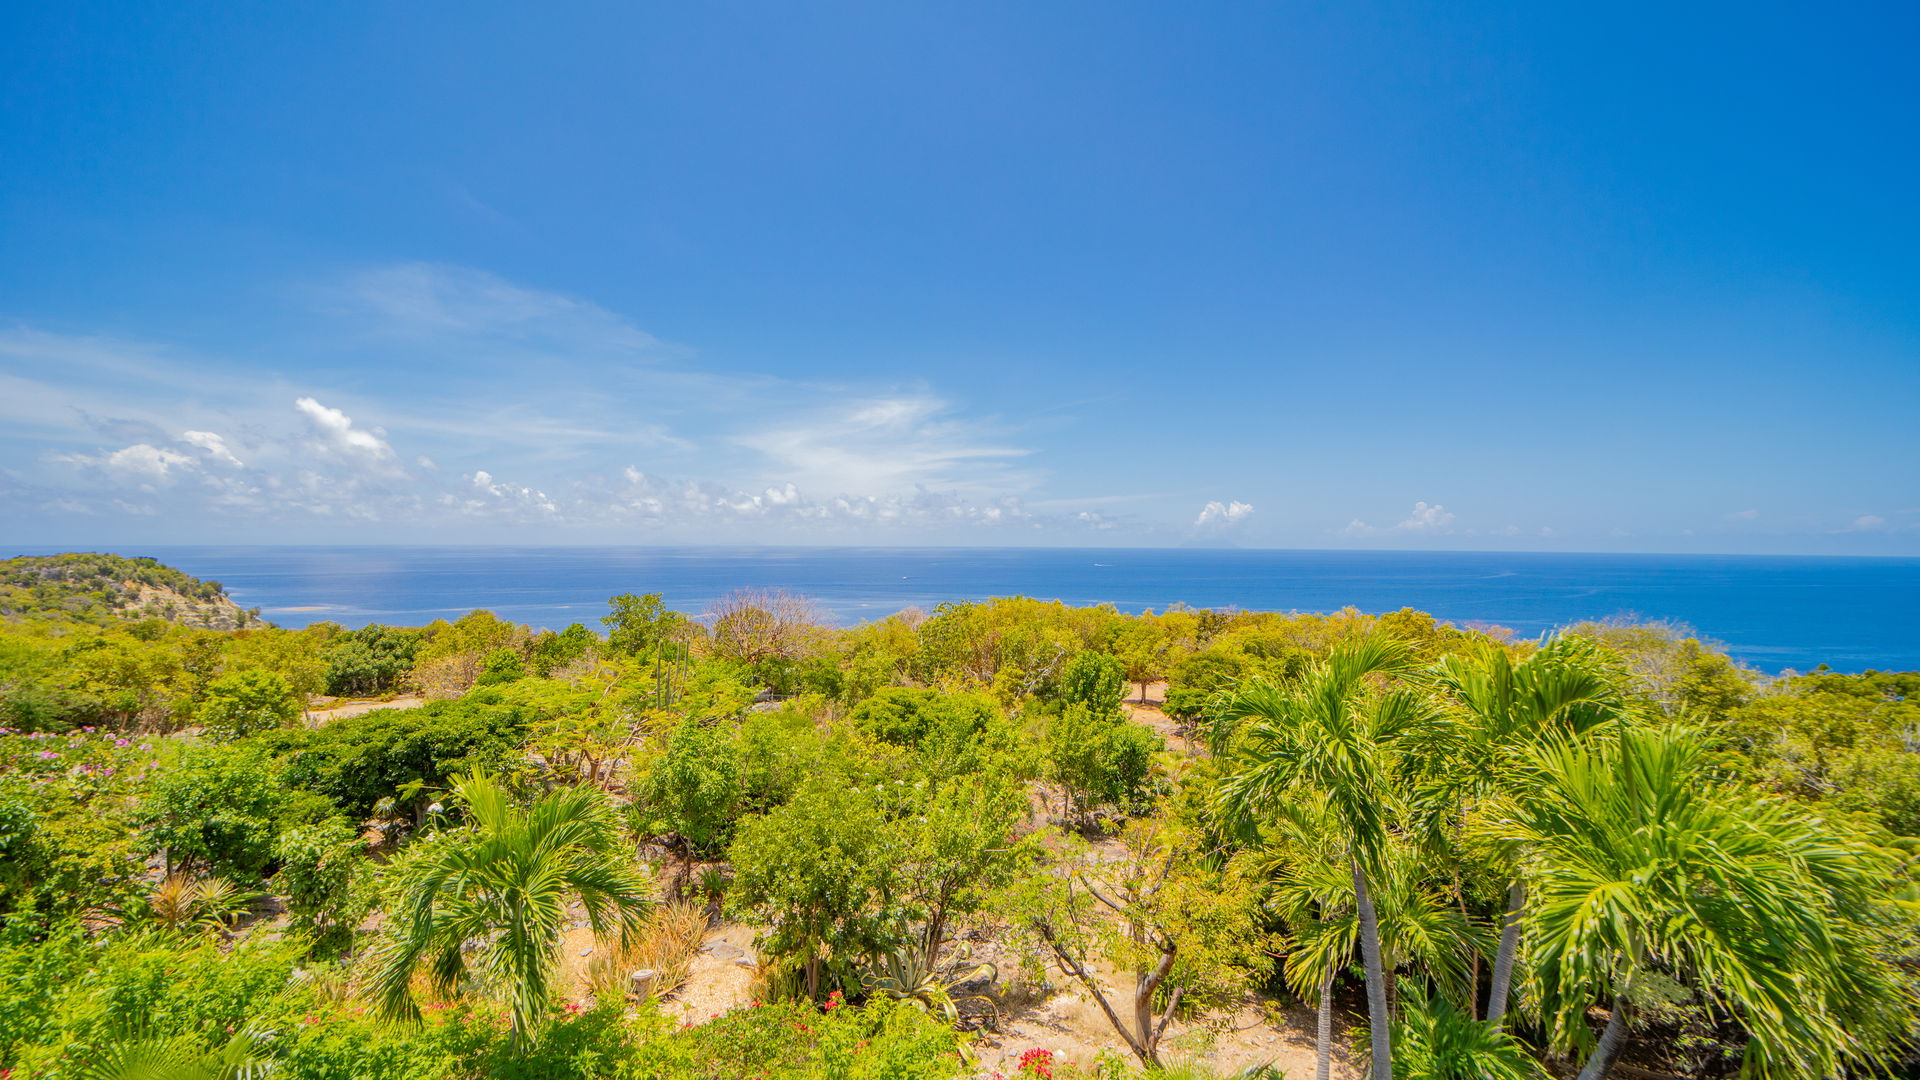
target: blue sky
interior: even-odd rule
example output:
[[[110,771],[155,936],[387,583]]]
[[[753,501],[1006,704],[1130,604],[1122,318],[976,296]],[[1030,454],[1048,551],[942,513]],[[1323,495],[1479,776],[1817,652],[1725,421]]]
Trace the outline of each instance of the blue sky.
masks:
[[[1920,144],[1914,137],[1920,10],[1908,5],[815,4],[459,4],[17,4],[0,25],[0,543],[109,547],[168,542],[1146,544],[1919,554],[1920,544]]]

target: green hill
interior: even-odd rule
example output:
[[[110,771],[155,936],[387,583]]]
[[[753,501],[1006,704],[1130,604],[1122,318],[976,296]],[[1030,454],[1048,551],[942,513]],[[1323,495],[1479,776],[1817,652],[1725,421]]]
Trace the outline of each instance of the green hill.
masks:
[[[242,609],[227,596],[219,582],[201,580],[149,557],[129,557],[100,553],[69,553],[46,556],[24,556],[0,561],[0,617],[25,618],[50,616],[97,624],[117,619],[157,617],[204,628],[228,630],[259,623],[258,612]]]

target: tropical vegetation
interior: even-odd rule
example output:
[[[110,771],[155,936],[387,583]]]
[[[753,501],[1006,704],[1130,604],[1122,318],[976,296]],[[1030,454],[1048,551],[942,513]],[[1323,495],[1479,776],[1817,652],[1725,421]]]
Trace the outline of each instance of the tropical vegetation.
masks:
[[[1535,640],[1405,612],[1313,615],[1176,609],[1140,615],[1012,597],[834,627],[791,594],[739,593],[690,618],[653,593],[615,596],[601,625],[538,631],[483,612],[422,627],[278,627],[232,617],[222,589],[146,560],[88,555],[0,563],[0,1073],[9,1077],[1083,1077],[1277,1075],[1262,1047],[1296,1041],[1295,1077],[1911,1076],[1920,1064],[1920,674],[1829,671],[1765,677],[1677,627],[1627,621],[1587,622]],[[1050,1042],[1070,1019],[1082,1043]]]

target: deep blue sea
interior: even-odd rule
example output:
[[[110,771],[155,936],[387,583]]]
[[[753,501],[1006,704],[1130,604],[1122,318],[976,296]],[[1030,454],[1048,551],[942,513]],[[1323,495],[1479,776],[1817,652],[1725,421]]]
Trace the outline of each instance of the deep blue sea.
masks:
[[[1018,549],[474,547],[166,547],[120,552],[151,555],[194,575],[222,581],[237,601],[283,626],[314,622],[418,624],[484,607],[516,621],[557,629],[577,620],[597,628],[609,595],[660,591],[674,608],[697,615],[720,595],[743,586],[779,587],[812,596],[828,615],[849,623],[951,600],[1023,595],[1137,611],[1182,602],[1196,606],[1295,611],[1423,609],[1449,621],[1500,624],[1528,637],[1577,620],[1630,614],[1685,623],[1759,669],[1920,669],[1920,558],[1884,558],[1154,549]]]

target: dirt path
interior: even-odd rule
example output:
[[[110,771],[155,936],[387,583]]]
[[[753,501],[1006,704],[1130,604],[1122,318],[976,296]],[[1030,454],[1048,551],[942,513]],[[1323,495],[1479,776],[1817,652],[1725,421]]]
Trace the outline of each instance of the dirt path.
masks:
[[[306,709],[305,715],[310,723],[321,724],[337,719],[356,716],[380,709],[403,709],[414,708],[425,704],[425,699],[417,696],[401,696],[390,700],[370,699],[331,701],[323,707]]]
[[[1103,1051],[1125,1054],[1125,1048],[1092,996],[1074,979],[1051,970],[1052,987],[1038,997],[1006,997],[1006,986],[997,980],[992,990],[1001,1018],[997,1032],[980,1032],[973,1046],[982,1075],[1014,1073],[1021,1055],[1034,1048],[1046,1049],[1061,1059],[1089,1066]],[[1171,1025],[1163,1044],[1163,1056],[1170,1061],[1201,1061],[1218,1075],[1269,1062],[1293,1077],[1311,1077],[1315,1072],[1314,1012],[1268,999],[1250,1003],[1230,1013],[1216,1012]],[[699,954],[695,956],[686,983],[658,1004],[663,1012],[681,1022],[699,1024],[752,1003],[754,992],[754,928],[729,922],[710,932]],[[1004,979],[1020,965],[997,941],[978,941],[969,947],[973,959],[991,961]],[[1355,1080],[1359,1075],[1348,1058],[1346,1020],[1337,1017],[1332,1075],[1339,1080]],[[1111,1002],[1127,1000],[1119,977],[1099,963],[1095,972]],[[963,1012],[976,1012],[963,1003]]]
[[[1132,684],[1133,693],[1122,702],[1122,708],[1130,719],[1153,729],[1162,735],[1170,750],[1190,754],[1201,751],[1197,743],[1189,739],[1180,729],[1180,724],[1164,712],[1164,704],[1168,686],[1167,682],[1153,682],[1148,685],[1144,700],[1138,694],[1138,684]]]

